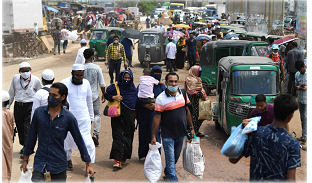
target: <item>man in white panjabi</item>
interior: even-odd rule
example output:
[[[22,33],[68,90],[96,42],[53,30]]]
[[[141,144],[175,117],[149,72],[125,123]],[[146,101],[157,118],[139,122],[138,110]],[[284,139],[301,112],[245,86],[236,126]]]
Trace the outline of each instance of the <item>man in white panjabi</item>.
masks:
[[[77,120],[79,129],[84,141],[91,159],[91,163],[94,163],[95,159],[95,146],[90,133],[91,129],[91,124],[94,120],[92,93],[89,81],[83,78],[84,76],[84,65],[80,64],[73,64],[72,69],[72,77],[65,78],[61,82],[67,86],[68,90],[68,95],[67,99],[69,104],[69,111],[74,115]],[[77,146],[73,139],[72,135],[69,132],[64,143],[64,147],[67,154],[68,168],[69,172],[73,170],[72,162],[71,159],[72,149],[78,150]]]

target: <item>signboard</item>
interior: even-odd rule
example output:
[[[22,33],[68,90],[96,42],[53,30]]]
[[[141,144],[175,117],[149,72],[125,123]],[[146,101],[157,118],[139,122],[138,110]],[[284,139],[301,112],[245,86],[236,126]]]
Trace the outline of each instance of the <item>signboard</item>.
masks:
[[[296,33],[297,33],[299,38],[304,39],[306,39],[307,33],[307,2],[305,1],[298,1],[297,8],[297,16],[296,29]]]

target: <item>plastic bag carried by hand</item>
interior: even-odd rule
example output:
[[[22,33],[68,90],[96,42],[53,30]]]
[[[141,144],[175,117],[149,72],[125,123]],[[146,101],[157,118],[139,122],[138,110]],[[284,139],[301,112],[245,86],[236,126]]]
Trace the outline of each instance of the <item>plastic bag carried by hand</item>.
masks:
[[[86,178],[85,183],[91,183],[90,174],[88,174],[88,176]]]
[[[258,124],[259,120],[260,122],[261,116],[257,116],[257,117],[250,118],[251,121],[245,126],[242,132],[244,134],[250,133],[254,131],[257,131]]]
[[[194,175],[201,179],[203,179],[203,175],[205,166],[205,160],[204,156],[200,147],[200,138],[194,135],[194,137],[190,140],[189,140],[186,138],[185,137],[186,141],[183,151],[183,168]]]
[[[230,136],[225,143],[222,148],[221,151],[222,154],[230,158],[237,158],[242,154],[244,147],[245,142],[248,137],[247,136],[247,135],[242,133],[243,129],[242,130],[242,125],[241,123],[238,127],[233,130],[232,131]]]
[[[32,183],[31,179],[32,175],[32,171],[30,169],[33,167],[27,167],[28,170],[27,170],[25,174],[22,169],[21,174],[19,181],[17,182],[19,183]]]
[[[156,145],[149,144],[149,147],[150,149],[146,157],[144,164],[144,174],[147,179],[152,182],[156,182],[160,179],[162,172],[162,166],[161,157],[158,149],[161,147],[161,144],[157,142],[156,141]]]

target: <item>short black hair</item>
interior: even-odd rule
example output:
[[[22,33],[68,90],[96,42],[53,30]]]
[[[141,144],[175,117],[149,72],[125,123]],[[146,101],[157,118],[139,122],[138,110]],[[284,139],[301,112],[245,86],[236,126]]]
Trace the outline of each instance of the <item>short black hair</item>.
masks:
[[[42,82],[43,82],[47,85],[52,84],[54,82],[54,78],[51,80],[46,80],[43,78],[42,77]]]
[[[89,48],[87,49],[85,49],[83,53],[85,59],[89,59],[90,57],[94,55],[94,53],[93,49]]]
[[[259,94],[255,97],[255,101],[258,102],[266,102],[266,96],[263,94]]]
[[[168,39],[169,42],[172,42],[173,40],[172,36],[171,38],[170,36]]]
[[[81,45],[86,46],[88,44],[86,43],[80,43]]]
[[[146,75],[150,76],[151,74],[151,69],[149,68],[144,68],[143,73]]]
[[[296,100],[292,95],[288,94],[281,94],[275,98],[274,101],[274,116],[275,120],[284,121],[285,121],[288,116],[294,113],[298,108],[298,104]]]
[[[114,38],[112,39],[118,38],[119,40],[119,36],[117,35],[116,35],[112,37]]]
[[[221,38],[221,34],[217,34],[217,38]]]
[[[301,60],[299,60],[295,62],[295,67],[298,71],[302,68],[306,66],[305,65],[303,61]]]
[[[177,73],[173,72],[169,72],[165,77],[165,80],[168,81],[168,80],[169,75],[172,75],[177,76],[177,77],[179,81],[179,77]]]
[[[297,42],[293,41],[295,42],[292,42],[292,46],[295,47],[299,46],[298,45]]]
[[[9,104],[9,100],[2,102],[2,107],[5,107]]]
[[[217,37],[216,36],[212,36],[212,39],[216,39]]]
[[[51,88],[55,88],[60,90],[58,92],[61,96],[65,95],[65,98],[62,102],[62,104],[65,104],[66,103],[66,99],[68,94],[68,88],[63,83],[57,82],[52,84]]]

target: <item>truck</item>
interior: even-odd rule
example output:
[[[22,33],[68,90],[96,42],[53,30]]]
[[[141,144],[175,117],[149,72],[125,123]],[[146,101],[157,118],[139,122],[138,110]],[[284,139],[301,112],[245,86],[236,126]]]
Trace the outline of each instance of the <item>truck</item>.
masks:
[[[133,12],[136,18],[137,17],[139,16],[139,8],[137,7],[128,7],[127,9],[132,13]]]
[[[170,3],[169,10],[169,17],[172,18],[173,16],[173,11],[176,10],[181,10],[181,12],[183,8],[184,10],[184,3]]]
[[[211,17],[216,17],[217,14],[219,19],[220,17],[221,19],[222,13],[225,13],[225,4],[210,4],[205,6],[206,7],[205,12],[206,12],[206,16]]]
[[[27,32],[25,31],[33,32],[34,28],[34,23],[37,23],[39,33],[40,32],[47,30],[45,11],[42,5],[42,1],[40,0],[3,0],[2,3],[2,35],[7,36],[14,32]]]

